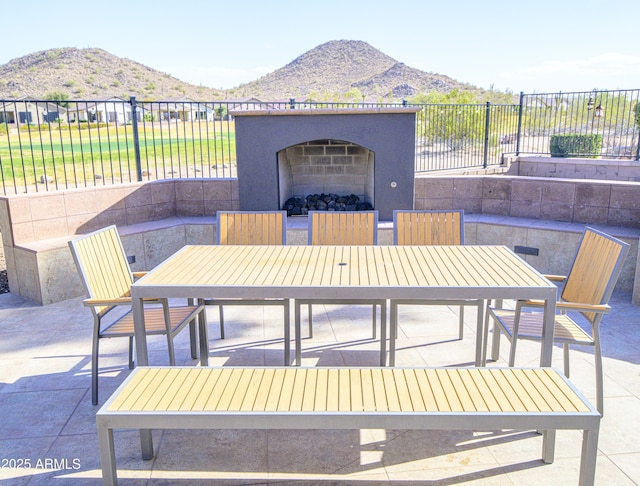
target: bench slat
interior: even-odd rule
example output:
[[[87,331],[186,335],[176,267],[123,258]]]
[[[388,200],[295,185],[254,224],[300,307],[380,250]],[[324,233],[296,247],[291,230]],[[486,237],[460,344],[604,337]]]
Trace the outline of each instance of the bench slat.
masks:
[[[314,410],[315,398],[316,387],[317,379],[317,369],[310,369],[302,374],[306,375],[305,384],[303,390],[303,397],[302,406],[301,410],[306,411],[310,411]]]
[[[391,369],[387,368],[381,369],[382,376],[382,380],[384,384],[385,390],[385,396],[387,405],[387,409],[391,411],[398,411],[402,410],[400,404],[397,387],[396,378],[397,373],[393,373]]]

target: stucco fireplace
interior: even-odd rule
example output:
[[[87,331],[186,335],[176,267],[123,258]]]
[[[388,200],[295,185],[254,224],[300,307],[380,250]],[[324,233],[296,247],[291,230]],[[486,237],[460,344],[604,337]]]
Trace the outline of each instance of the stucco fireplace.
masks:
[[[392,221],[394,209],[413,209],[415,144],[415,115],[417,108],[401,107],[397,108],[355,109],[273,110],[239,111],[230,113],[235,117],[237,169],[240,205],[240,210],[281,210],[286,200],[292,197],[304,197],[314,194],[354,195],[379,211],[380,220]]]

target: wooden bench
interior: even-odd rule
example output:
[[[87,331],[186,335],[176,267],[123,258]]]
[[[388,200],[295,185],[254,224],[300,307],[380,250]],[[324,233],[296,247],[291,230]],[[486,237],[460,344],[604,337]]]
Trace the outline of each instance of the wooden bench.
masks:
[[[178,367],[138,367],[96,414],[103,480],[106,485],[117,484],[113,429],[140,428],[143,459],[153,458],[151,429],[360,429],[365,428],[455,430],[537,429],[543,431],[542,459],[546,464],[553,461],[556,429],[583,429],[580,475],[580,484],[586,485],[594,483],[600,415],[586,399],[555,369],[483,368],[272,368],[219,367],[215,368]]]

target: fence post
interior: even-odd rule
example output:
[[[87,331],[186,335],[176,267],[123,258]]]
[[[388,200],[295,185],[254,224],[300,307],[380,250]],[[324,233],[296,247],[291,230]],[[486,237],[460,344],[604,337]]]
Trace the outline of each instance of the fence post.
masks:
[[[141,164],[140,145],[138,128],[137,111],[137,104],[135,96],[131,96],[130,101],[132,113],[133,140],[135,157],[136,169],[137,180],[138,182],[142,181],[142,169]]]
[[[485,111],[485,122],[484,143],[483,166],[486,169],[488,166],[488,155],[489,141],[490,119],[490,115],[491,103],[487,100]]]
[[[523,113],[523,103],[524,93],[520,91],[519,103],[518,122],[517,126],[516,149],[516,156],[518,156],[520,152],[521,132]]]

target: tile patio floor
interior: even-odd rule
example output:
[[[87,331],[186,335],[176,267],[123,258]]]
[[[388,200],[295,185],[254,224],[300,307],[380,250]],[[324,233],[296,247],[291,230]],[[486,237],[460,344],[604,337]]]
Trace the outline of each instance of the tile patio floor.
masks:
[[[547,466],[540,461],[542,438],[533,431],[447,432],[386,430],[338,431],[153,431],[157,455],[152,461],[141,460],[137,431],[116,431],[116,455],[120,484],[247,484],[481,484],[502,485],[577,484],[581,435],[580,431],[558,431],[555,462]],[[0,484],[63,485],[101,484],[95,417],[96,409],[90,401],[90,362],[91,316],[79,298],[42,307],[10,294],[0,296]],[[640,485],[640,309],[630,304],[631,296],[614,294],[611,313],[602,321],[605,381],[605,414],[601,428],[595,483],[602,485]],[[401,313],[397,365],[444,366],[471,366],[475,343],[475,313],[467,308],[465,338],[457,341],[457,307],[404,307]],[[282,324],[280,308],[226,307],[227,340],[218,340],[217,309],[209,310],[211,365],[280,365],[282,360]],[[313,339],[303,339],[303,366],[377,365],[379,343],[370,338],[370,308],[315,306]],[[100,405],[128,374],[126,338],[102,341]],[[592,354],[578,349],[571,351],[572,381],[590,400],[595,398]],[[537,365],[539,348],[535,343],[520,342],[517,365]],[[166,343],[162,337],[150,338],[150,364],[167,364]],[[179,364],[193,365],[188,349],[188,332],[178,336],[176,353]],[[562,367],[560,348],[554,348],[554,366]],[[31,462],[31,468],[11,468],[20,460]],[[500,362],[488,365],[504,364],[508,346],[502,345]]]

